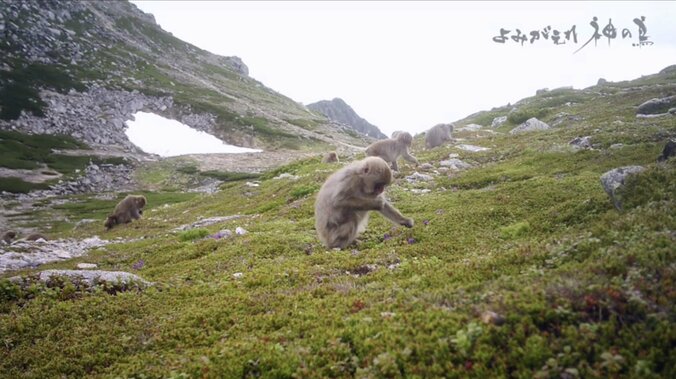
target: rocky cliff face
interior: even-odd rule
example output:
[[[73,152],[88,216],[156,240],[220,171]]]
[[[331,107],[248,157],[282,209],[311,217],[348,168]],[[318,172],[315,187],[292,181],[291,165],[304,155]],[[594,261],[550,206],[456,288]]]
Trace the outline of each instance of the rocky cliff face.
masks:
[[[331,120],[348,125],[357,132],[367,136],[379,139],[389,138],[379,130],[377,126],[371,124],[356,113],[349,105],[339,98],[335,98],[331,101],[325,100],[307,105],[307,108],[313,111],[318,112]]]
[[[348,135],[321,116],[312,114],[294,101],[268,88],[248,75],[248,68],[240,58],[218,56],[177,39],[157,25],[152,15],[146,14],[128,2],[46,0],[30,2],[0,0],[0,129],[11,129],[29,133],[69,134],[89,144],[114,144],[132,148],[124,133],[125,123],[135,111],[141,110],[154,112],[208,132],[231,144],[268,149],[295,149],[341,142],[358,145],[366,143]]]

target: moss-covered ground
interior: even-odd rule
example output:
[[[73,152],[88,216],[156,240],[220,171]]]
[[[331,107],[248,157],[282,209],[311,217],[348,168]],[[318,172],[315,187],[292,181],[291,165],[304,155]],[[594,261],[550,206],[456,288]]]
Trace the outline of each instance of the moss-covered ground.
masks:
[[[21,288],[0,281],[0,377],[205,377],[321,378],[325,377],[574,378],[667,378],[676,376],[676,274],[676,162],[655,163],[667,138],[676,136],[674,116],[637,120],[632,110],[636,105],[674,90],[674,81],[667,77],[662,85],[626,92],[623,84],[594,87],[576,95],[577,103],[552,101],[541,95],[522,107],[549,101],[543,120],[551,122],[562,110],[583,119],[543,132],[509,135],[510,121],[495,134],[465,131],[454,136],[491,150],[472,154],[449,145],[424,152],[416,139],[413,152],[421,162],[437,163],[454,153],[474,167],[466,171],[434,174],[429,193],[414,193],[404,177],[415,169],[406,163],[387,193],[394,205],[417,222],[412,230],[398,227],[376,214],[355,248],[328,252],[316,239],[312,207],[319,187],[336,166],[313,159],[298,162],[261,176],[259,187],[246,186],[245,180],[228,182],[214,195],[148,194],[148,208],[141,220],[104,232],[100,222],[62,229],[59,236],[84,238],[94,235],[131,240],[96,249],[89,256],[43,266],[47,268],[73,268],[77,262],[97,263],[100,269],[131,271],[157,284],[147,290],[109,294],[103,291],[82,292],[67,288]],[[624,209],[617,212],[601,186],[599,176],[609,169],[635,163],[648,169],[630,180],[622,194]],[[90,197],[68,208],[69,219],[96,217],[103,221],[105,205]],[[206,217],[242,215],[242,217],[208,226],[187,235],[174,229]],[[590,135],[595,149],[575,151],[567,144],[573,137]],[[221,240],[199,237],[239,226],[249,231]],[[460,124],[507,114],[507,108],[461,120]],[[481,321],[486,310],[505,317],[501,325]],[[282,172],[300,176],[298,180],[272,178]]]

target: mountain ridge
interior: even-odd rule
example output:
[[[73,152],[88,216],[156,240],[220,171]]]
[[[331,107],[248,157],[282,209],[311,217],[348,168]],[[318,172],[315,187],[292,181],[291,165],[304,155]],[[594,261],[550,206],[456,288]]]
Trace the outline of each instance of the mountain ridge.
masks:
[[[311,110],[319,113],[334,121],[348,125],[358,132],[367,136],[379,139],[389,138],[385,134],[380,131],[378,127],[370,123],[355,112],[352,107],[348,105],[345,101],[340,98],[335,98],[331,100],[323,100],[306,105],[307,108]]]

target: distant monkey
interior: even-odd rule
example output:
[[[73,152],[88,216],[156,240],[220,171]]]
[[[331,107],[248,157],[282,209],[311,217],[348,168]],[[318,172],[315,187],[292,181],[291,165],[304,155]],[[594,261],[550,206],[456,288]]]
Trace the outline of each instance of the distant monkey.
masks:
[[[352,243],[366,228],[368,221],[369,211],[377,211],[393,222],[411,228],[415,222],[411,219],[405,217],[385,199],[383,192],[385,187],[392,182],[392,174],[387,162],[378,157],[368,157],[363,160],[354,162],[332,174],[325,182],[318,193],[315,205],[315,228],[322,243],[329,248],[344,248]]]
[[[135,219],[139,219],[143,213],[142,209],[147,203],[145,196],[129,195],[127,197],[118,203],[111,215],[109,215],[104,225],[108,231],[116,225],[128,223]]]
[[[338,154],[337,156],[336,152],[329,152],[325,154],[322,160],[323,163],[338,163],[339,161]]]
[[[376,156],[381,158],[392,165],[393,170],[398,171],[397,159],[401,156],[406,160],[413,163],[418,164],[418,162],[416,158],[410,155],[409,148],[411,146],[413,138],[408,132],[395,132],[396,136],[395,138],[378,141],[372,144],[366,148],[366,156]]]
[[[453,124],[438,124],[426,132],[425,140],[425,144],[427,149],[431,149],[444,144],[444,142],[451,140],[451,133],[453,130]]]
[[[676,156],[676,139],[672,139],[667,142],[664,147],[662,153],[658,158],[658,162],[662,162],[667,160],[671,157]]]
[[[2,241],[6,242],[4,243],[10,244],[15,237],[16,239],[16,232],[12,231],[6,231],[2,237]]]
[[[26,240],[31,241],[36,241],[40,239],[42,239],[46,241],[50,239],[49,238],[42,234],[38,233],[33,233],[26,237]]]
[[[394,131],[391,136],[391,139],[396,139],[397,136],[402,133],[406,133],[403,131]]]

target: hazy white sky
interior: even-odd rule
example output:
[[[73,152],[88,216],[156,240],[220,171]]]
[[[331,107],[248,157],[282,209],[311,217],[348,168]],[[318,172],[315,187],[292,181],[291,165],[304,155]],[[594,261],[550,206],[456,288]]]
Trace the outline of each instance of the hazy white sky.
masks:
[[[576,89],[594,85],[600,77],[613,81],[627,80],[654,73],[676,62],[676,2],[617,1],[589,2],[469,2],[343,1],[254,2],[132,1],[142,10],[153,14],[159,24],[179,38],[219,55],[235,55],[241,57],[250,70],[250,75],[267,86],[305,104],[340,96],[363,117],[389,135],[393,130],[422,131],[437,123],[454,121],[475,112],[506,104],[534,94],[537,89],[573,85]],[[530,38],[530,31],[542,30],[548,26],[563,33],[575,26],[578,42],[567,41],[565,45],[554,45],[551,38],[520,44],[510,39],[502,45],[492,40],[504,28],[513,32],[518,28]],[[599,34],[611,18],[619,36],[609,43],[605,36],[574,54],[593,34],[592,17],[598,17]],[[640,32],[633,20],[644,16],[651,46],[635,47]],[[633,36],[623,40],[621,31],[626,28]]]
[[[196,130],[175,120],[170,120],[152,113],[138,112],[134,114],[135,120],[126,121],[128,127],[125,132],[130,141],[147,153],[157,154],[163,157],[175,156],[187,154],[230,153],[240,153],[261,151],[226,144],[219,139],[205,132]],[[163,137],[159,139],[155,137],[159,135]]]

